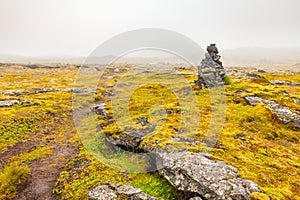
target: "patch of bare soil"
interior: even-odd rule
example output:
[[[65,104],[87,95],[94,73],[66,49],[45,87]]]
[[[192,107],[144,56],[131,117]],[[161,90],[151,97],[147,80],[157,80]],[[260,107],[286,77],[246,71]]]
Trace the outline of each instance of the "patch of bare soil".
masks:
[[[8,163],[9,159],[14,156],[34,150],[36,147],[46,145],[52,149],[53,153],[45,158],[35,160],[28,164],[30,168],[30,174],[26,181],[17,187],[18,192],[15,199],[19,200],[48,200],[59,199],[58,195],[53,194],[52,190],[54,189],[56,181],[60,173],[63,169],[66,163],[74,156],[78,153],[78,142],[71,142],[69,141],[76,133],[71,117],[67,121],[59,123],[55,126],[51,127],[48,134],[39,133],[31,136],[26,142],[21,142],[9,147],[6,151],[0,153],[1,163],[0,161],[1,167]],[[56,128],[60,128],[61,134],[54,133]],[[51,135],[52,140],[49,140],[45,137],[48,136]]]
[[[78,150],[77,145],[69,143],[66,144],[58,145],[53,149],[53,154],[43,159],[36,160],[32,162],[29,166],[31,171],[30,175],[25,183],[19,187],[19,193],[15,199],[26,200],[46,200],[59,199],[59,196],[52,193],[52,191],[55,186],[56,181],[65,164],[75,155],[77,154]]]
[[[21,153],[23,153],[31,151],[41,144],[41,139],[36,137],[31,138],[33,139],[29,139],[25,142],[20,142],[14,145],[8,147],[4,152],[0,152],[0,168],[3,168],[8,162],[11,157],[18,155]]]

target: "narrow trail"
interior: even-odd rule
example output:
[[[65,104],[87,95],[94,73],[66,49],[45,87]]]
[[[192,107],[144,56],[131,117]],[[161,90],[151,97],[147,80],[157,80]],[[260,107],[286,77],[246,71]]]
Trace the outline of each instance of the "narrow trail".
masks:
[[[0,153],[0,168],[1,168],[7,164],[10,158],[18,155],[21,153],[29,152],[30,151],[38,146],[39,146],[43,143],[42,142],[41,138],[35,136],[35,137],[30,138],[25,142],[20,142],[14,145],[8,147],[5,151],[1,152]]]
[[[26,152],[30,152],[37,147],[42,146],[50,146],[52,153],[44,158],[36,159],[26,165],[30,168],[30,173],[26,181],[17,187],[17,196],[13,199],[20,200],[48,200],[59,199],[59,195],[53,194],[53,190],[58,177],[65,165],[71,158],[77,154],[79,150],[78,146],[78,142],[71,142],[70,140],[76,133],[71,115],[59,123],[51,126],[49,134],[37,133],[33,135],[25,142],[21,142],[9,147],[8,149],[0,154],[1,158],[1,167],[9,163],[9,158]],[[46,140],[51,135],[52,140]]]
[[[56,146],[53,150],[53,154],[43,159],[39,159],[32,162],[29,166],[31,170],[30,175],[25,183],[19,187],[19,192],[15,199],[26,200],[46,200],[59,199],[59,196],[52,193],[52,191],[55,186],[56,181],[65,164],[79,151],[75,144],[63,144]]]

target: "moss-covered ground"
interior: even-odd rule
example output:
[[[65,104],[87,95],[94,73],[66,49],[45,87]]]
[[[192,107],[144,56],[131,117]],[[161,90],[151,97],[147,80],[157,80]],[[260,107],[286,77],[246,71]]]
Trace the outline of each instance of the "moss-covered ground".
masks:
[[[300,75],[295,73],[257,73],[265,78],[251,79],[239,76],[230,75],[230,85],[225,85],[226,109],[223,117],[225,121],[217,142],[212,148],[206,147],[201,143],[206,137],[217,101],[211,97],[213,91],[199,88],[194,83],[197,77],[193,70],[177,71],[186,75],[172,77],[166,73],[146,77],[141,73],[135,76],[123,76],[129,68],[124,66],[114,66],[114,68],[125,69],[123,73],[114,73],[114,69],[106,70],[105,75],[115,77],[100,79],[94,103],[106,103],[106,112],[108,116],[97,116],[97,123],[104,133],[118,139],[124,132],[124,128],[143,128],[135,121],[140,117],[147,117],[150,123],[157,123],[157,130],[144,137],[141,147],[150,146],[162,148],[167,148],[171,147],[175,149],[185,148],[195,152],[203,150],[208,151],[213,154],[213,158],[221,160],[237,168],[242,177],[256,182],[264,193],[272,199],[300,199],[299,185],[300,171],[300,161],[299,130],[295,129],[292,124],[282,124],[265,104],[254,106],[247,105],[243,96],[255,96],[274,101],[289,108],[293,113],[300,114],[300,107],[295,100],[300,98],[300,86],[273,85],[268,80],[285,80],[300,83]],[[131,173],[125,170],[111,168],[93,156],[82,143],[80,137],[75,128],[72,116],[72,94],[66,89],[73,87],[78,69],[72,66],[65,68],[46,69],[12,68],[3,65],[0,69],[0,100],[16,99],[20,101],[31,100],[30,104],[18,104],[11,107],[0,107],[0,199],[10,199],[18,197],[26,190],[28,182],[38,181],[34,178],[38,169],[55,177],[44,190],[53,199],[88,199],[87,193],[89,189],[109,181],[116,184],[130,184],[143,190],[148,194],[164,199],[179,199],[179,194],[170,184],[155,172],[147,173]],[[55,92],[38,93],[31,88],[59,88],[63,90]],[[123,112],[116,110],[120,105],[125,105],[123,101],[128,100],[128,115],[122,116]],[[3,94],[10,90],[24,90],[17,96]],[[254,194],[252,199],[267,199],[259,194]],[[179,136],[188,141],[178,141],[173,138]],[[114,99],[112,93],[121,94],[120,98]],[[122,163],[126,162],[122,155],[117,158]],[[197,113],[187,105],[198,107]],[[198,121],[191,123],[196,116],[200,116]],[[88,127],[85,131],[93,130],[97,127]],[[177,83],[171,86],[165,81]],[[190,145],[194,141],[201,141],[195,145]],[[236,137],[243,134],[244,138]],[[129,90],[138,84],[134,90]],[[82,101],[86,98],[81,95]],[[91,142],[91,147],[96,144]]]

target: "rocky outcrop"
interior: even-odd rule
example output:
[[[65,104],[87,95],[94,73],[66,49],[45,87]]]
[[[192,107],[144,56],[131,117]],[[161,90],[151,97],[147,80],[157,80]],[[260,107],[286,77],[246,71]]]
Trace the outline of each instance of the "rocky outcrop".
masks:
[[[272,110],[278,119],[285,124],[290,123],[294,123],[294,127],[296,128],[300,128],[300,116],[292,112],[289,108],[282,106],[274,101],[266,100],[259,97],[244,97],[247,103],[250,105],[254,106],[258,104],[259,103],[263,103],[269,106]]]
[[[222,199],[243,200],[248,200],[251,193],[254,192],[259,192],[258,186],[252,181],[240,178],[240,174],[237,174],[237,169],[220,161],[212,160],[208,158],[209,155],[184,151],[186,152],[168,153],[160,154],[163,161],[159,171],[160,174],[166,179],[176,188],[181,191],[184,191],[187,195],[183,199],[190,199],[189,193],[195,196],[195,194],[203,199],[212,200]]]
[[[152,150],[146,147],[144,147],[143,151],[153,154],[150,164],[156,164],[155,169],[157,169],[160,175],[170,182],[174,187],[182,193],[180,199],[185,200],[195,199],[212,200],[222,199],[243,200],[249,200],[251,192],[260,192],[257,185],[252,181],[240,178],[240,174],[237,174],[237,169],[221,161],[213,160],[209,158],[212,155],[201,153],[195,153],[185,150],[169,153],[162,149],[157,150],[157,149]],[[136,148],[142,139],[136,136],[130,139],[128,134],[126,141],[120,141],[120,139],[109,141],[117,146],[121,145],[129,151],[135,151],[134,147]],[[152,170],[154,166],[150,166]]]
[[[129,200],[154,200],[158,199],[152,196],[149,196],[142,191],[141,189],[135,188],[132,185],[115,186],[111,184],[109,185],[101,185],[97,187],[90,190],[89,189],[88,196],[93,200],[110,200],[119,199],[122,197]]]

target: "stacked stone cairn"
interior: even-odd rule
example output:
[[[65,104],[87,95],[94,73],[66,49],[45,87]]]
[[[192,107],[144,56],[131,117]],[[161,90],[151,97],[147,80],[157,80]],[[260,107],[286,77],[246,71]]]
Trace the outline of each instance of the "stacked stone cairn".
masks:
[[[198,78],[199,79],[194,82],[201,87],[209,88],[221,86],[225,84],[225,71],[221,61],[220,60],[221,56],[217,54],[219,53],[217,48],[214,43],[207,47],[207,53],[205,54],[205,58],[203,59],[198,67]]]

